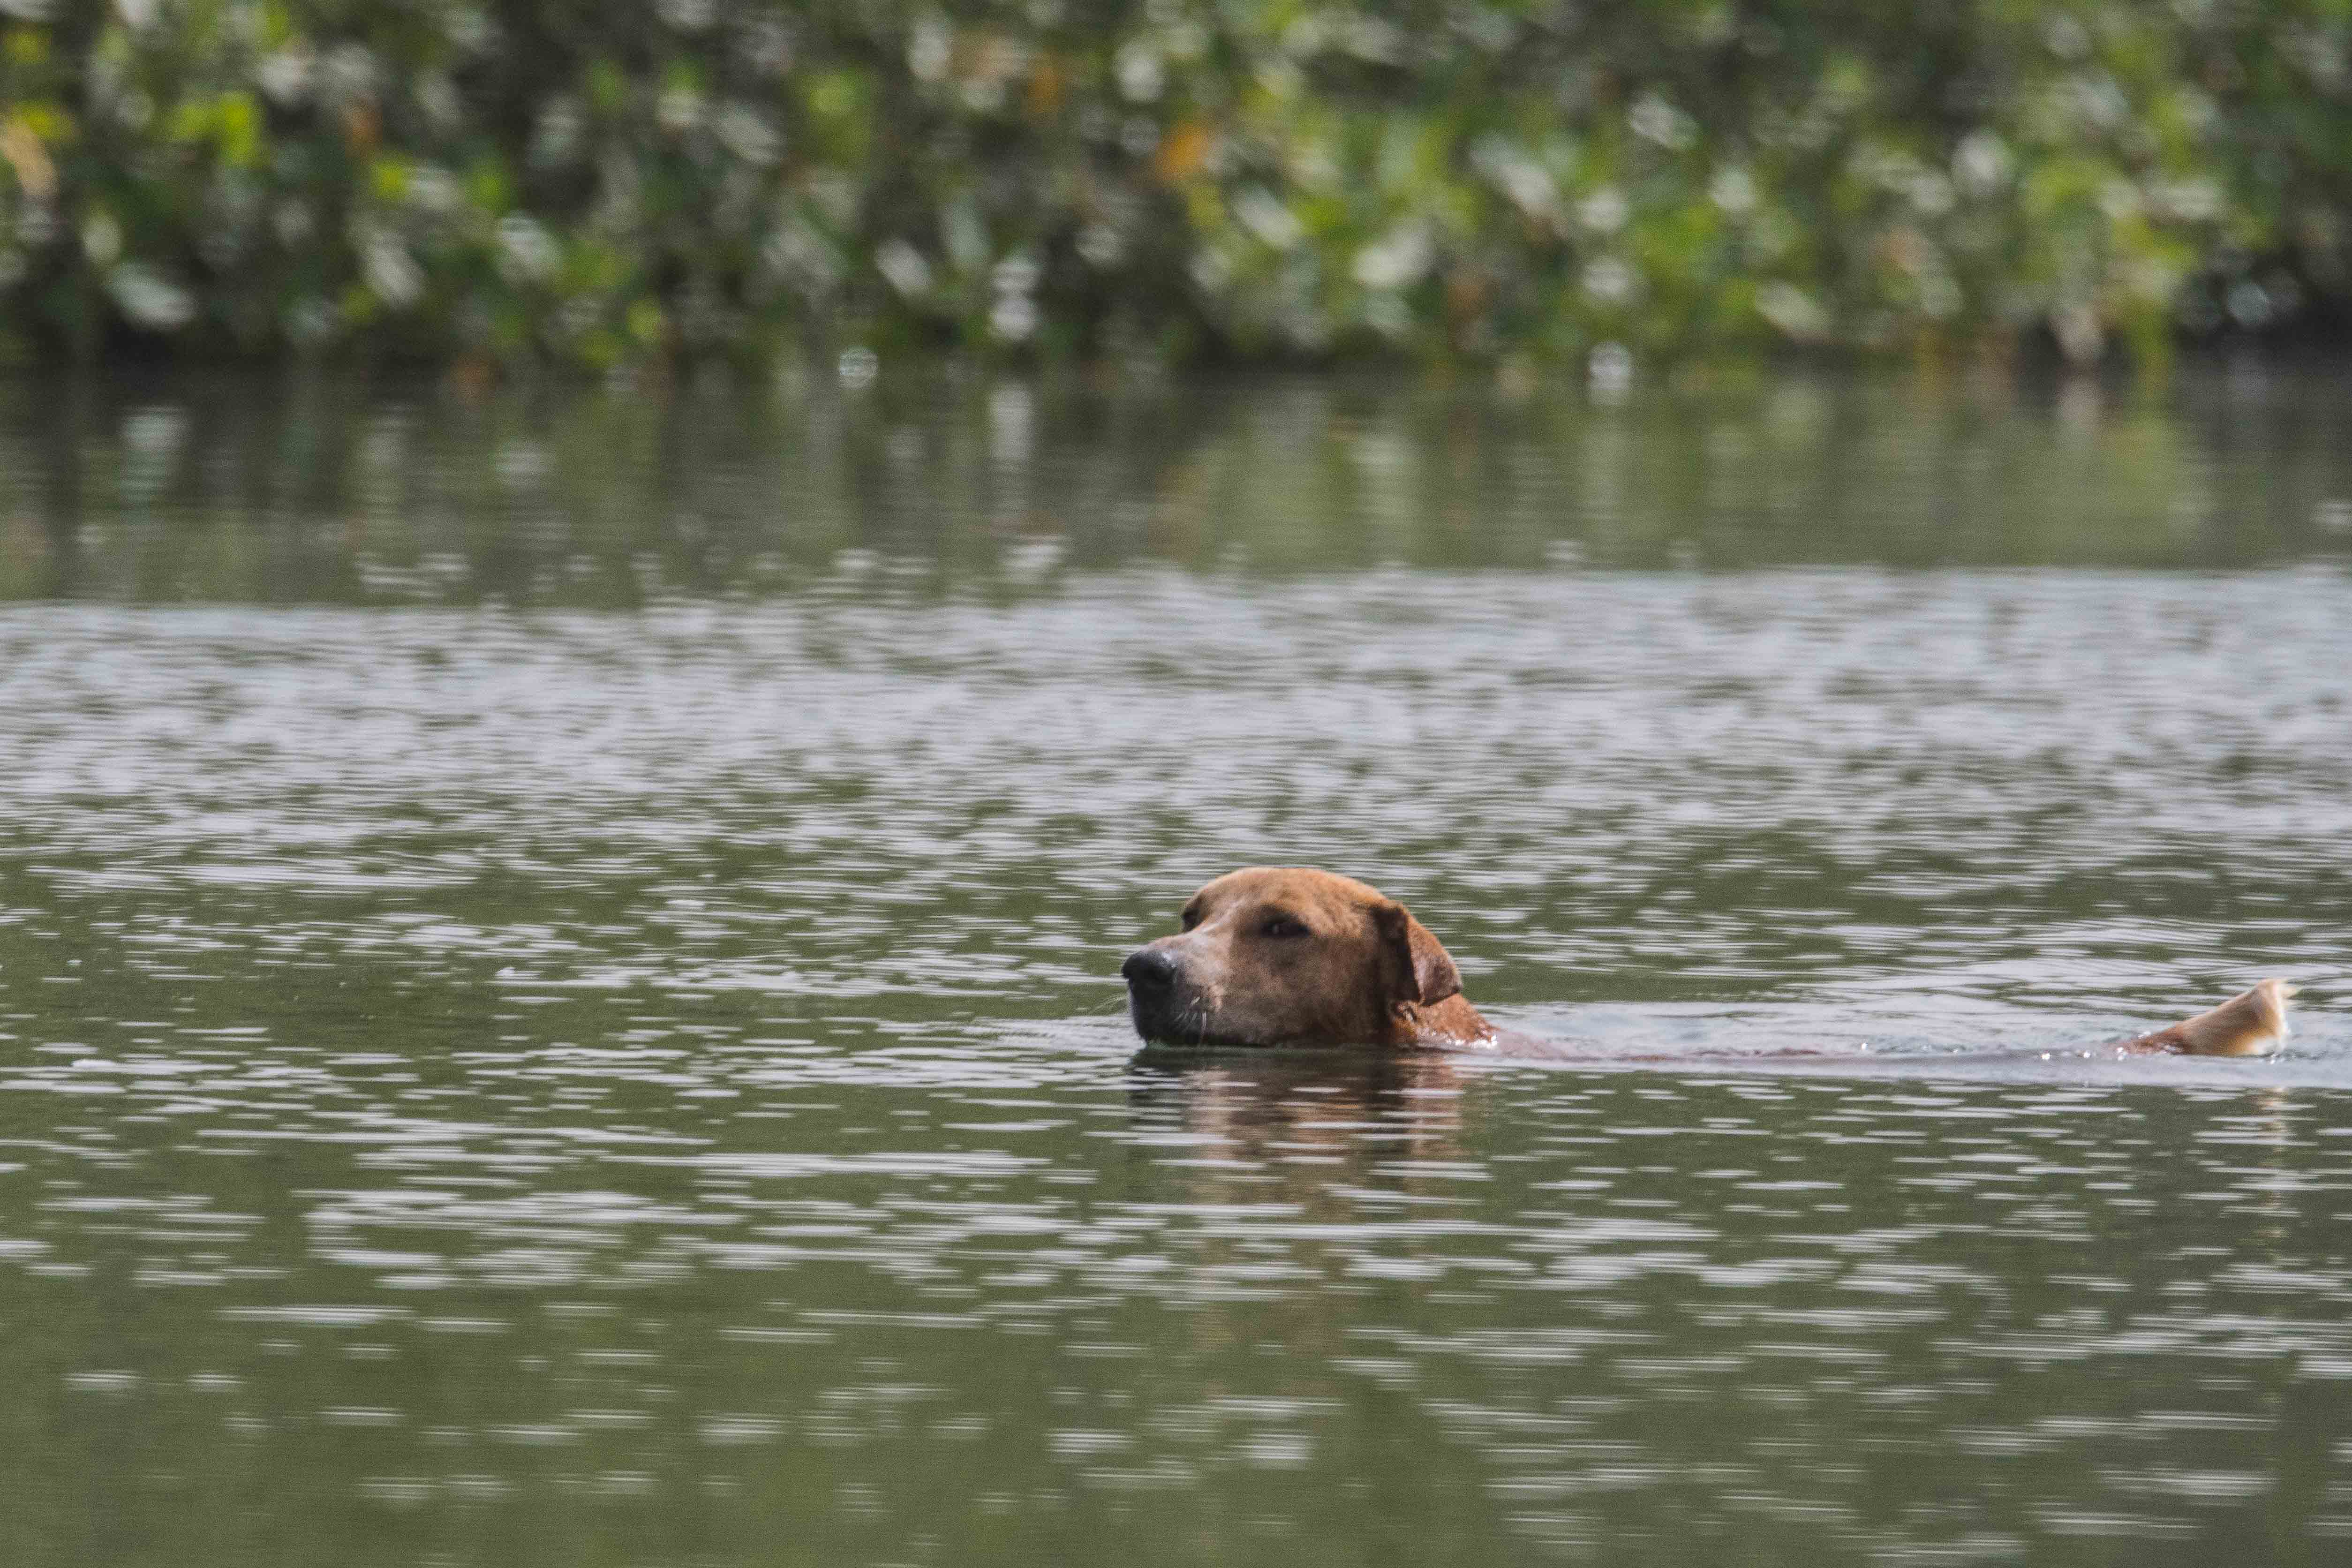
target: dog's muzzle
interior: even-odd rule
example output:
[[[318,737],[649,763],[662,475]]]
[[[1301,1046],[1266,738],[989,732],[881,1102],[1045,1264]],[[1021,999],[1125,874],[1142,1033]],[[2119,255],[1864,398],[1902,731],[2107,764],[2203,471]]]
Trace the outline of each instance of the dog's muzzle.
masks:
[[[1147,1039],[1166,1039],[1173,1035],[1181,975],[1175,959],[1160,948],[1147,947],[1131,953],[1122,964],[1121,973],[1128,984],[1130,1016],[1138,1033]]]

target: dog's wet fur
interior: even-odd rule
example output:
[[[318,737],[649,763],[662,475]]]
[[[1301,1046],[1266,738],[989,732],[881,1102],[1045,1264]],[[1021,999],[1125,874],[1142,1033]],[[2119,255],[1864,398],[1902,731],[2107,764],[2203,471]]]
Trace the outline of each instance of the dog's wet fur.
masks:
[[[1236,1047],[1356,1047],[1395,1050],[1559,1052],[1557,1047],[1496,1030],[1463,996],[1457,966],[1440,942],[1401,904],[1364,883],[1308,868],[1249,868],[1218,878],[1196,892],[1183,908],[1181,931],[1130,953],[1122,967],[1134,1026],[1148,1043]],[[2124,1042],[2121,1050],[2257,1057],[2273,1052],[2287,1035],[2286,1001],[2294,989],[2279,979],[2268,979],[2207,1013]]]

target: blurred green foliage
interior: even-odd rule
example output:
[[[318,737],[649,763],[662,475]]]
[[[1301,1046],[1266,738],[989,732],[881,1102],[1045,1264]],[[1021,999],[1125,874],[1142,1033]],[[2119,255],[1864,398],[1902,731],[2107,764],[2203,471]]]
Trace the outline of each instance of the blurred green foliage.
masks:
[[[488,367],[526,359],[605,367],[715,354],[756,361],[805,341],[833,351],[948,345],[1031,354],[1589,358],[1601,375],[1643,359],[1799,342],[1868,350],[2000,349],[2044,333],[2073,360],[2305,318],[2352,295],[2352,0],[1921,0],[1309,3],[1306,0],[0,0],[0,348],[19,356],[145,347],[254,355],[364,352]]]

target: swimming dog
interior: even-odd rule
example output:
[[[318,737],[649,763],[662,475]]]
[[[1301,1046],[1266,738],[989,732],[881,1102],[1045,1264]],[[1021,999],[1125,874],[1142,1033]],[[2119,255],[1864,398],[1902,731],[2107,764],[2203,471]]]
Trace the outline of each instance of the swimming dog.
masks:
[[[1136,950],[1122,965],[1133,1026],[1149,1043],[1235,1047],[1337,1047],[1452,1051],[1544,1049],[1544,1044],[1496,1030],[1463,995],[1458,970],[1444,946],[1401,904],[1359,880],[1307,868],[1249,868],[1218,878],[1198,890],[1181,910],[1181,931]],[[2275,1050],[2287,1033],[2286,1001],[2294,989],[2279,979],[2268,979],[2204,1014],[2121,1043],[2121,1050],[2257,1057]]]

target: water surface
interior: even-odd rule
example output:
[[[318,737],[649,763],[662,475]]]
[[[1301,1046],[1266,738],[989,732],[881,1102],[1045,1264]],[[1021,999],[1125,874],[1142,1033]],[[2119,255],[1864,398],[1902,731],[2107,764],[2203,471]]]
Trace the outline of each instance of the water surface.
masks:
[[[1,392],[0,1315],[16,1376],[0,1433],[0,1532],[28,1564],[1254,1562],[2336,1562],[2352,1535],[2352,1028],[2336,1005],[2352,833],[2352,447],[2340,388],[2240,370],[2149,395],[1798,383],[1620,405],[1352,385],[1071,387],[946,379],[853,398],[823,387],[448,400],[427,391],[214,384]],[[1265,859],[1333,865],[1402,896],[1447,943],[1490,1016],[1589,1049],[1568,1065],[1136,1055],[1114,973],[1207,876]],[[2291,1049],[2269,1062],[2120,1061],[2082,1048],[2180,1016],[2271,972],[2311,983]]]

